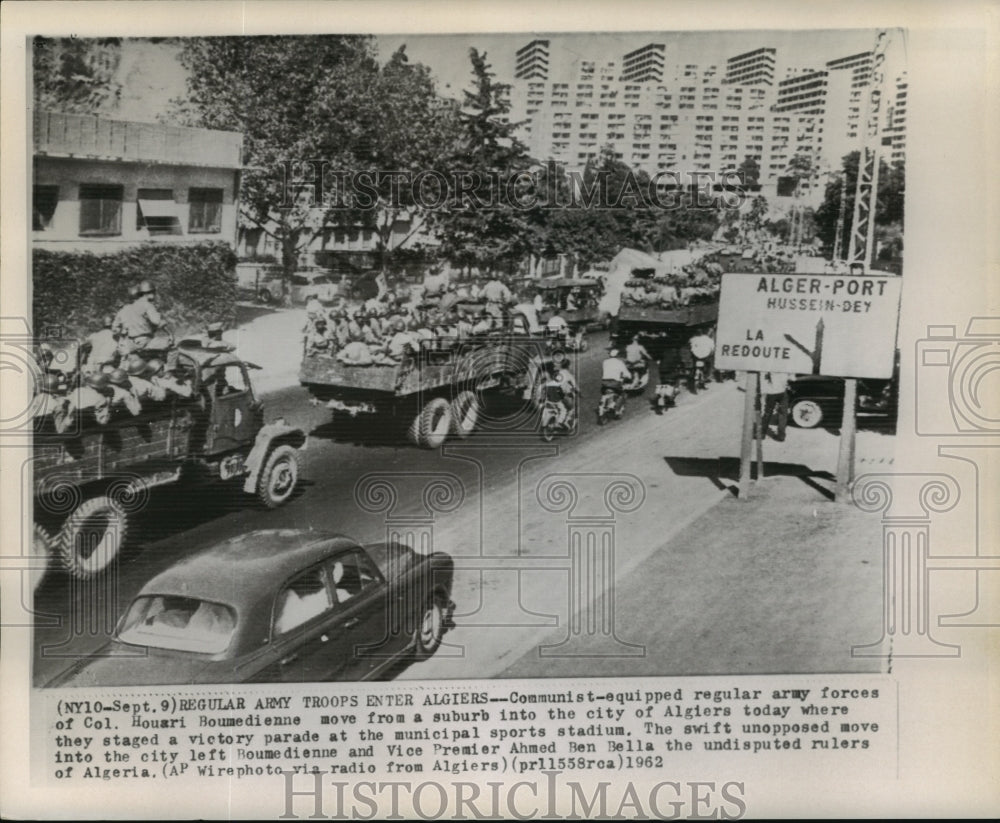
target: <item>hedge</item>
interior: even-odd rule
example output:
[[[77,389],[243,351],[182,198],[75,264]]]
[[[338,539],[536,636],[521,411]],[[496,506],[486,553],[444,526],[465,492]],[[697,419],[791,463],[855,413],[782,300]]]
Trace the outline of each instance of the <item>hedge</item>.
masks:
[[[71,336],[84,337],[100,327],[100,318],[107,314],[114,315],[128,300],[128,288],[142,280],[150,280],[158,290],[158,306],[175,336],[203,332],[208,322],[219,321],[230,327],[234,324],[236,293],[235,253],[226,243],[204,243],[183,246],[147,243],[113,253],[67,252],[34,249],[32,258],[33,324],[35,329],[62,327]]]

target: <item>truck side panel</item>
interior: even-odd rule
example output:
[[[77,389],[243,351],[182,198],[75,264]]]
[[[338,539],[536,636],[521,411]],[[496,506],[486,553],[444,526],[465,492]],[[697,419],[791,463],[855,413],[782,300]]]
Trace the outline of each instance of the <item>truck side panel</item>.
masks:
[[[192,416],[186,409],[172,408],[167,416],[142,415],[91,428],[77,436],[66,438],[53,437],[36,440],[35,457],[33,463],[35,492],[45,491],[49,481],[57,477],[60,483],[69,482],[85,483],[101,479],[111,474],[139,470],[151,461],[183,459],[188,454],[191,440]]]
[[[638,306],[622,306],[619,313],[619,322],[637,322],[697,326],[716,322],[718,315],[718,302],[699,304],[673,309],[663,309],[654,307]]]
[[[531,339],[484,338],[461,342],[450,351],[433,351],[422,354],[419,360],[409,360],[397,366],[373,365],[361,366],[347,365],[331,357],[321,355],[305,356],[300,371],[300,383],[307,386],[317,394],[370,392],[396,396],[405,396],[437,389],[502,373],[520,373],[526,371],[530,359],[539,355],[543,342]]]

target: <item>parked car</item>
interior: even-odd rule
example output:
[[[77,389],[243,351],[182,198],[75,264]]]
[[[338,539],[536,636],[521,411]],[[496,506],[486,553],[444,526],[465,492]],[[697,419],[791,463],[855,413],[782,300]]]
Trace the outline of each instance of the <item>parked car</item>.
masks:
[[[821,426],[839,427],[842,419],[845,382],[844,378],[812,375],[804,375],[789,381],[788,387],[791,422],[802,428],[813,428]],[[857,384],[857,398],[856,413],[859,418],[877,419],[895,424],[898,405],[898,377],[888,380],[858,379]]]
[[[338,295],[342,278],[340,275],[321,269],[301,270],[294,273],[288,281],[292,305],[304,305],[310,293],[315,293],[322,303],[331,303]],[[281,276],[273,275],[257,283],[257,298],[260,302],[268,304],[281,302],[283,298],[283,282]]]
[[[49,686],[161,685],[166,684],[369,680],[386,671],[402,658],[423,659],[434,654],[452,623],[453,560],[444,552],[422,555],[397,542],[361,545],[346,537],[303,530],[267,530],[248,533],[190,554],[145,584],[124,611],[110,642],[60,675]]]

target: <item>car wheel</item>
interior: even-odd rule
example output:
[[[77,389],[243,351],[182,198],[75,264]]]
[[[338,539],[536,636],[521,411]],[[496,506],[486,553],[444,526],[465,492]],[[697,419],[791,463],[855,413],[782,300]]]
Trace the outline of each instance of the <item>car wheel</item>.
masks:
[[[258,498],[266,508],[275,508],[286,502],[293,494],[297,484],[298,470],[298,455],[292,446],[286,444],[277,446],[268,456],[258,480],[257,491]]]
[[[258,293],[258,299],[261,303],[265,304],[269,304],[273,302],[273,296],[269,290],[265,288],[261,288]]]
[[[451,403],[452,432],[460,438],[468,437],[475,430],[480,412],[479,400],[474,392],[466,390],[459,393]]]
[[[433,597],[426,604],[415,632],[414,636],[415,654],[418,659],[426,659],[433,655],[441,645],[445,629],[445,616],[443,608],[437,597]]]
[[[128,525],[128,518],[125,512],[108,497],[102,495],[90,499],[81,504],[66,521],[59,535],[58,545],[62,566],[73,576],[82,579],[93,577],[110,565],[118,554],[125,541]]]
[[[452,415],[451,406],[448,401],[443,398],[435,398],[428,402],[420,413],[419,420],[419,445],[425,448],[434,449],[443,445],[452,427]]]
[[[804,399],[795,402],[791,410],[791,416],[792,420],[798,427],[805,428],[814,428],[820,425],[824,417],[822,407],[815,400]]]

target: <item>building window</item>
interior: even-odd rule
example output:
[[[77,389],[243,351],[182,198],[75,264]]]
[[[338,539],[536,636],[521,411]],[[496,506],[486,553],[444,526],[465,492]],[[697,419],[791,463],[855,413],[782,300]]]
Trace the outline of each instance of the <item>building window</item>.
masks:
[[[35,185],[33,189],[33,206],[32,227],[34,231],[45,231],[50,229],[55,210],[58,202],[59,187],[55,185]]]
[[[123,192],[122,186],[88,184],[80,186],[79,194],[80,208],[80,235],[120,235]]]
[[[221,233],[221,225],[223,194],[223,189],[191,188],[189,192],[189,233]]]
[[[141,188],[137,191],[136,230],[146,229],[151,236],[174,235],[182,234],[177,205],[174,200],[173,190],[169,189],[145,189]]]

